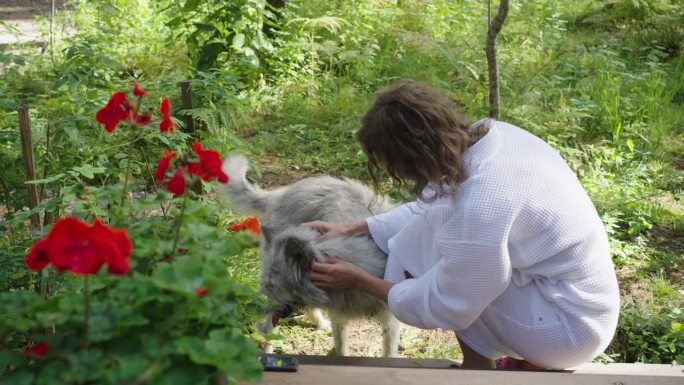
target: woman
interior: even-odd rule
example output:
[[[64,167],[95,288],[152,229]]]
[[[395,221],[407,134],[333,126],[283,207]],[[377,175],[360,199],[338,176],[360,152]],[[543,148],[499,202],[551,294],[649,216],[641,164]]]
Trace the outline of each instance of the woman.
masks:
[[[330,290],[356,288],[387,301],[392,312],[401,322],[418,327],[455,330],[464,355],[463,368],[491,368],[564,369],[592,360],[608,346],[616,327],[619,310],[619,291],[606,233],[595,208],[573,172],[555,150],[539,138],[513,125],[489,119],[469,125],[455,113],[451,103],[435,90],[408,80],[380,94],[364,118],[356,137],[368,158],[368,169],[377,189],[380,170],[384,170],[399,187],[409,187],[416,200],[383,214],[353,223],[312,222],[304,225],[319,229],[322,239],[351,235],[368,235],[389,255],[384,280],[371,276],[356,266],[332,257],[326,264],[314,263],[309,277],[316,286]]]

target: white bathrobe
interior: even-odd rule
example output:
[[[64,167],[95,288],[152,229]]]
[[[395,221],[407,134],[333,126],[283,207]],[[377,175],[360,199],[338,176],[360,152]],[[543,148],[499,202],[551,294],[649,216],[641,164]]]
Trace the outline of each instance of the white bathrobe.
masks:
[[[422,328],[438,328],[454,330],[467,345],[485,357],[494,358],[506,355],[525,359],[537,365],[550,368],[567,368],[593,359],[607,347],[616,328],[619,310],[619,291],[606,233],[594,206],[573,172],[555,150],[539,138],[515,126],[502,122],[487,120],[475,124],[488,124],[491,130],[464,154],[468,176],[454,195],[428,203],[420,200],[401,206],[390,212],[367,219],[371,235],[380,248],[389,254],[385,279],[395,284],[390,291],[388,300],[391,311],[402,322]],[[405,271],[415,278],[406,279]]]

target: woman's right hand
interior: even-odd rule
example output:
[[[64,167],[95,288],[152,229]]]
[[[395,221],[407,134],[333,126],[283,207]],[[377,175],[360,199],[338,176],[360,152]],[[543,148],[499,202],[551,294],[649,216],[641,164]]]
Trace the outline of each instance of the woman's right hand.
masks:
[[[349,227],[349,223],[332,223],[316,220],[317,221],[307,222],[300,225],[303,227],[308,227],[319,231],[321,235],[315,239],[315,242],[320,242],[338,237],[342,237],[348,235]]]
[[[365,220],[349,223],[333,223],[316,220],[317,221],[307,222],[300,225],[302,226],[311,228],[320,232],[322,234],[314,241],[319,242],[339,237],[354,235],[363,235],[368,234],[368,227]]]

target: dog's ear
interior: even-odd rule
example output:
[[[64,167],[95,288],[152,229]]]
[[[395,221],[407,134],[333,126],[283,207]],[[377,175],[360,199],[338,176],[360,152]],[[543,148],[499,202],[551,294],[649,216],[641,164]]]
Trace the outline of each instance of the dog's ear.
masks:
[[[288,237],[285,241],[284,253],[287,259],[291,260],[293,262],[299,267],[301,267],[308,271],[312,261],[315,257],[315,253],[308,241],[304,241],[295,237]]]

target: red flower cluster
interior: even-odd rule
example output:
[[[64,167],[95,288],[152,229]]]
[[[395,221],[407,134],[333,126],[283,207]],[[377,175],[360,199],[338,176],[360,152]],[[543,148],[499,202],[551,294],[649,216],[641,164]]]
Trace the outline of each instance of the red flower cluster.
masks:
[[[130,269],[129,260],[132,254],[132,243],[125,230],[118,230],[108,227],[97,220],[90,226],[74,217],[68,217],[61,220],[52,228],[47,237],[34,244],[25,259],[25,263],[31,270],[38,271],[42,270],[51,263],[60,271],[70,271],[76,274],[96,274],[105,263],[108,267],[108,273],[116,275],[126,275]]]
[[[203,149],[201,143],[197,142],[193,142],[193,149],[199,158],[200,162],[188,162],[188,172],[198,176],[205,181],[209,181],[212,179],[216,179],[221,183],[228,183],[228,177],[222,170],[222,161],[218,151],[210,149]]]
[[[113,94],[106,106],[99,110],[96,114],[96,119],[99,123],[103,124],[108,132],[113,132],[122,120],[131,121],[131,107],[124,92],[119,91]]]
[[[155,176],[158,182],[164,181],[166,172],[170,166],[172,161],[176,158],[177,154],[176,152],[169,152],[169,150],[165,148],[164,151],[164,156],[159,160]]]
[[[43,357],[48,353],[50,349],[50,345],[46,342],[41,342],[33,345],[23,350],[22,353],[25,357],[31,356],[36,357]]]
[[[133,95],[138,99],[136,103],[128,100],[125,92],[119,91],[113,94],[106,106],[96,112],[96,120],[100,123],[104,125],[106,130],[110,133],[114,131],[121,121],[127,122],[132,126],[137,127],[141,127],[145,126],[151,122],[152,118],[150,114],[146,112],[141,113],[140,104],[141,98],[149,94],[136,83],[134,83]],[[170,116],[170,103],[168,99],[164,99],[160,105],[160,113],[164,116],[159,127],[161,132],[165,133],[170,130],[172,133],[176,126]]]
[[[185,191],[186,184],[185,175],[195,175],[205,181],[209,181],[215,179],[222,183],[228,183],[228,177],[222,170],[222,163],[220,155],[218,151],[211,149],[204,149],[200,142],[193,142],[193,149],[200,161],[182,161],[178,168],[168,182],[167,187],[170,192],[177,196],[182,195]],[[173,160],[177,155],[175,152],[170,152],[165,148],[164,153],[157,166],[156,175],[157,182],[161,182],[165,179],[166,173],[170,167]]]
[[[163,119],[160,124],[159,128],[162,133],[165,133],[169,131],[173,133],[176,126],[171,118],[170,113],[170,104],[169,99],[163,99],[160,106],[160,112],[163,117]]]
[[[140,87],[137,83],[134,83],[134,88],[133,92],[134,96],[139,97],[143,97],[148,95],[146,91]]]
[[[249,230],[252,234],[257,235],[261,234],[260,222],[259,222],[258,218],[254,217],[250,217],[239,223],[234,225],[230,226],[231,231],[242,231]]]

